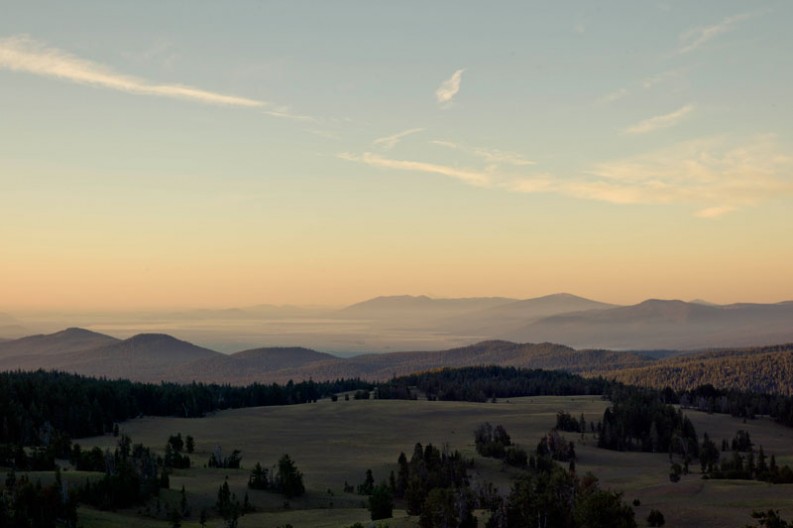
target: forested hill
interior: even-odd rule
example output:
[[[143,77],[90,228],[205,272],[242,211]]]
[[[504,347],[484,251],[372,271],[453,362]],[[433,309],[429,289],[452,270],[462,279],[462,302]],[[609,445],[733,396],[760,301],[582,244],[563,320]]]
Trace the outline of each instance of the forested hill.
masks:
[[[647,386],[661,388],[668,386],[676,390],[688,390],[701,385],[713,385],[714,387],[761,393],[773,393],[791,396],[793,392],[793,343],[777,346],[713,351],[667,358],[650,365],[638,368],[617,369],[602,372],[626,384]]]

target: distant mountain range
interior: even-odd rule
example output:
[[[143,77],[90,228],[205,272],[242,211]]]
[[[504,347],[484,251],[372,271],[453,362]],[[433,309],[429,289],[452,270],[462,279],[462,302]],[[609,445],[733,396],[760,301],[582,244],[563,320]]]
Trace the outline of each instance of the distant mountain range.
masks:
[[[713,347],[768,345],[793,340],[793,302],[766,304],[743,303],[726,305],[718,305],[699,300],[690,302],[652,299],[630,306],[618,306],[563,293],[525,300],[502,298],[440,299],[410,296],[380,297],[341,310],[341,315],[376,321],[380,324],[405,325],[406,321],[419,320],[437,332],[458,337],[468,337],[470,341],[500,339],[521,342],[555,342],[578,348],[648,349],[695,349]]]
[[[0,370],[17,370],[52,369],[88,375],[158,383],[162,381],[185,382],[195,381],[240,384],[297,381],[309,379],[321,380],[358,377],[372,381],[387,380],[394,376],[448,367],[493,365],[564,370],[585,375],[600,375],[633,384],[684,389],[707,383],[720,387],[793,394],[793,344],[768,347],[725,349],[695,352],[668,351],[651,353],[594,349],[576,350],[567,346],[548,343],[524,344],[496,340],[440,351],[369,354],[346,358],[299,347],[281,347],[252,349],[226,355],[164,334],[140,334],[124,340],[78,328],[71,328],[54,334],[33,336],[0,342]],[[667,314],[675,320],[681,316],[676,310]]]
[[[647,300],[638,305],[555,315],[523,325],[507,333],[505,338],[516,340],[544,340],[563,343],[576,347],[598,347],[624,349],[645,349],[668,348],[691,349],[714,347],[765,345],[793,341],[793,302],[770,304],[735,304],[719,306],[671,300]]]
[[[793,342],[793,302],[717,305],[699,300],[691,302],[651,299],[632,306],[619,306],[563,293],[521,300],[502,297],[482,297],[458,299],[435,299],[425,296],[401,296],[379,297],[340,309],[282,307],[267,305],[221,310],[198,310],[160,314],[140,314],[112,320],[113,315],[95,314],[101,321],[94,326],[89,318],[79,325],[115,335],[149,334],[153,329],[162,334],[176,335],[205,346],[204,351],[222,350],[221,358],[206,353],[198,360],[215,361],[217,369],[227,369],[229,354],[247,371],[254,372],[260,362],[251,351],[245,360],[231,353],[241,350],[262,350],[270,352],[278,347],[295,352],[302,347],[333,353],[331,357],[315,357],[316,362],[329,361],[336,356],[352,357],[370,353],[460,349],[472,343],[499,341],[519,343],[556,343],[578,349],[642,350],[691,350],[722,347],[751,347]],[[57,333],[19,339],[21,328],[33,325],[7,315],[0,317],[0,331],[4,323],[15,325],[15,333],[0,334],[0,358],[19,356],[20,365],[44,364],[49,353],[122,346],[118,339],[75,329],[65,330],[61,338],[71,348],[65,349],[63,343],[48,344]],[[124,345],[137,354],[153,346],[154,336],[150,335],[145,341]],[[74,359],[89,364],[91,357]],[[0,359],[0,366],[14,363]],[[262,349],[263,342],[273,345]]]
[[[503,341],[490,341],[445,351],[382,353],[343,358],[304,348],[259,348],[225,355],[163,334],[140,334],[124,340],[78,328],[71,328],[54,334],[32,336],[0,343],[0,370],[56,369],[88,375],[152,382],[169,381],[187,382],[198,381],[241,384],[257,381],[280,382],[313,378],[319,380],[347,377],[381,380],[397,375],[439,368],[494,364],[507,366],[569,370],[575,372],[598,371],[604,364],[623,368],[647,366],[652,360],[637,353],[596,350],[577,351],[566,346],[550,344],[519,344]]]
[[[517,299],[498,297],[468,298],[434,299],[427,296],[386,296],[378,297],[359,303],[350,306],[341,310],[338,314],[345,317],[380,318],[424,318],[428,317],[443,318],[469,313],[514,303]]]

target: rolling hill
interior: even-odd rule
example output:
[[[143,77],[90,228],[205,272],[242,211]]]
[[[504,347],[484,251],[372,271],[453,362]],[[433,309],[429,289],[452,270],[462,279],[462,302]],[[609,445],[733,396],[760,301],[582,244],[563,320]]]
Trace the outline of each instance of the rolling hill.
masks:
[[[197,346],[165,334],[139,334],[125,340],[100,347],[81,351],[52,358],[51,368],[57,368],[82,374],[115,378],[125,377],[138,381],[156,382],[172,379],[167,373],[180,371],[187,365],[201,359],[224,356],[218,352]]]
[[[117,338],[79,328],[69,328],[56,333],[45,335],[35,335],[7,341],[0,342],[0,369],[20,368],[25,369],[49,368],[55,358],[90,349],[113,344],[119,342]]]
[[[5,370],[18,369],[28,370],[43,369],[55,369],[87,375],[157,382],[168,379],[167,374],[197,360],[224,355],[217,352],[196,346],[164,334],[139,334],[123,341],[109,336],[78,328],[70,328],[53,334],[31,336],[11,341],[0,343],[0,368]]]
[[[698,386],[708,384],[716,387],[763,393],[775,393],[793,396],[793,344],[775,346],[700,352],[667,358],[645,366],[636,368],[615,369],[601,373],[624,383],[658,388],[671,387],[676,390],[692,389]]]
[[[345,361],[335,356],[300,347],[272,347],[247,350],[228,355],[222,355],[199,359],[178,369],[173,369],[167,373],[169,379],[185,382],[194,380],[199,381],[232,383],[275,382],[286,382],[290,379],[299,380],[312,378],[317,379],[326,379],[316,375],[324,371],[319,365],[336,363]],[[307,376],[289,376],[281,373],[302,369]]]

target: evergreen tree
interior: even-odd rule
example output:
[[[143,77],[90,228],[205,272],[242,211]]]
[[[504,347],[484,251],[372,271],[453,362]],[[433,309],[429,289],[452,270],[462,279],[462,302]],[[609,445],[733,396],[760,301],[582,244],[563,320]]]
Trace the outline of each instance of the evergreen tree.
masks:
[[[278,473],[276,477],[277,487],[287,498],[291,498],[303,495],[305,491],[303,480],[303,475],[298,469],[288,454],[284,454],[278,462]]]
[[[248,484],[248,488],[255,489],[265,490],[270,487],[270,483],[267,469],[263,468],[259,462],[257,462],[250,474]]]
[[[365,477],[364,482],[358,485],[357,493],[360,495],[371,495],[374,488],[374,480],[373,475],[371,469],[367,469]]]
[[[404,452],[401,452],[397,461],[398,469],[395,492],[395,496],[402,499],[405,495],[409,478],[409,468],[406,456]]]
[[[389,518],[393,517],[393,511],[394,505],[393,496],[389,486],[384,483],[374,487],[369,498],[369,510],[371,513],[371,519],[372,521]]]
[[[662,527],[665,523],[665,519],[663,514],[658,510],[652,509],[649,514],[647,518],[648,526],[653,527]]]

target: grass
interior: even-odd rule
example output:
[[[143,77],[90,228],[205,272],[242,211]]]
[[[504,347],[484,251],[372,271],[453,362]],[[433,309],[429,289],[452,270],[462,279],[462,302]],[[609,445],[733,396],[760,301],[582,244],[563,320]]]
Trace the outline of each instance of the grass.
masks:
[[[177,502],[178,491],[184,484],[195,521],[201,508],[212,508],[219,487],[227,477],[232,490],[241,500],[246,492],[258,512],[241,518],[240,526],[338,527],[369,521],[364,497],[343,492],[344,481],[356,485],[363,481],[366,469],[371,468],[377,481],[387,479],[401,450],[409,457],[416,442],[448,446],[476,459],[475,478],[493,482],[506,493],[516,471],[476,455],[473,443],[473,428],[486,421],[504,426],[515,442],[530,450],[555,423],[556,411],[565,410],[577,418],[582,412],[588,421],[600,419],[607,403],[596,397],[534,397],[479,404],[458,402],[329,400],[299,406],[254,408],[225,411],[204,419],[142,418],[122,424],[122,430],[136,441],[161,450],[170,434],[193,435],[197,451],[191,457],[196,468],[177,472],[171,477],[171,494],[160,501]],[[635,508],[640,526],[652,508],[662,510],[669,526],[742,527],[749,523],[752,509],[780,509],[785,517],[793,517],[793,486],[741,481],[701,480],[698,465],[676,485],[668,480],[669,461],[667,454],[622,453],[597,449],[594,437],[565,433],[567,438],[576,442],[578,474],[591,471],[598,476],[603,487],[625,492],[625,500],[639,499],[642,505]],[[756,445],[763,445],[767,454],[776,453],[778,462],[793,460],[793,429],[784,428],[764,418],[745,423],[731,417],[688,411],[700,437],[706,430],[714,441],[730,440],[738,429],[747,429]],[[303,473],[308,493],[302,498],[290,500],[286,511],[283,496],[245,489],[249,471],[257,461],[270,468],[284,452],[289,454]],[[85,509],[85,526],[168,526],[160,522],[131,513],[111,514]],[[217,444],[226,452],[241,449],[243,470],[212,469],[203,467]],[[113,447],[116,439],[108,436],[79,440],[83,447]],[[402,514],[387,523],[391,528],[415,526],[417,521]],[[120,516],[123,523],[113,525]]]

